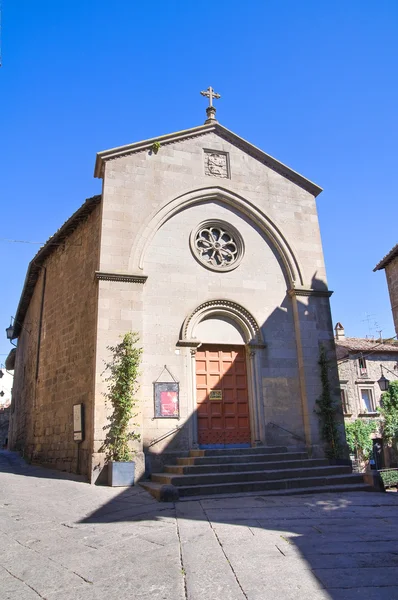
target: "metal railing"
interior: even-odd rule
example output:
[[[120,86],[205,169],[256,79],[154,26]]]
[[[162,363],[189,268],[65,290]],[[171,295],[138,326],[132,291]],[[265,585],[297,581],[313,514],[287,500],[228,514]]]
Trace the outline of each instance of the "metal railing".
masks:
[[[306,440],[300,436],[273,422],[268,422],[268,426],[269,425],[272,427],[280,429],[288,433],[294,438],[306,443]]]
[[[178,424],[175,428],[153,440],[150,443],[147,447],[148,448],[149,448],[161,441],[165,439],[180,429],[182,427],[179,425]]]

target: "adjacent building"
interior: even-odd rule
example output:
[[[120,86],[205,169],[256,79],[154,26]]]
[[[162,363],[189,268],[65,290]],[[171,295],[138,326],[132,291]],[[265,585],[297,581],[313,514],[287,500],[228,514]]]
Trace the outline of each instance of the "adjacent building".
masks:
[[[385,269],[385,271],[391,304],[393,319],[397,336],[398,336],[398,244],[392,248],[392,250],[375,266],[374,271]]]
[[[109,412],[104,400],[104,362],[109,356],[108,345],[115,345],[126,330],[138,331],[143,352],[138,422],[142,441],[137,446],[138,473],[162,460],[198,447],[241,447],[264,444],[305,445],[315,456],[324,453],[315,406],[321,391],[318,360],[321,343],[329,352],[331,388],[338,396],[338,379],[327,283],[316,205],[320,187],[216,122],[214,106],[208,107],[205,125],[97,153],[95,176],[102,180],[102,193],[87,200],[39,251],[29,266],[14,324],[13,339],[18,338],[10,429],[10,446],[34,461],[85,474],[92,483],[102,475],[105,457],[100,451]]]
[[[0,448],[6,448],[8,443],[8,433],[10,413],[11,396],[11,392],[13,381],[13,373],[7,369],[7,364],[5,368],[0,368]]]
[[[335,337],[343,412],[345,420],[352,421],[358,418],[373,419],[379,423],[380,418],[377,410],[380,405],[381,396],[388,382],[398,380],[398,343],[359,338],[345,337],[345,331],[341,324],[337,323],[335,330]],[[379,426],[373,437],[378,454],[381,457],[379,467],[384,466],[385,456],[381,434]]]

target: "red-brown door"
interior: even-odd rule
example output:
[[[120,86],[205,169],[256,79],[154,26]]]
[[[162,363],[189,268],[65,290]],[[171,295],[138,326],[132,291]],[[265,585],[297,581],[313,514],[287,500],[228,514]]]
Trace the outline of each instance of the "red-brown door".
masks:
[[[196,383],[197,405],[198,441],[200,445],[221,445],[246,444],[251,442],[247,384],[246,361],[245,350],[244,346],[200,346],[196,354]]]

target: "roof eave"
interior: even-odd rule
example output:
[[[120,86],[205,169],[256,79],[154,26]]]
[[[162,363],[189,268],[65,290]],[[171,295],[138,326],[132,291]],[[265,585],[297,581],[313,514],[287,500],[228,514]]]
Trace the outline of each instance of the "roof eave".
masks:
[[[32,260],[30,261],[25,279],[23,288],[17,310],[14,321],[14,327],[13,340],[19,337],[22,327],[40,271],[46,259],[53,251],[55,247],[59,246],[94,209],[101,202],[101,195],[96,195],[86,200],[79,208],[47,241],[40,249]]]
[[[384,269],[385,267],[397,257],[398,257],[398,244],[396,244],[386,256],[377,264],[373,270],[373,272]]]

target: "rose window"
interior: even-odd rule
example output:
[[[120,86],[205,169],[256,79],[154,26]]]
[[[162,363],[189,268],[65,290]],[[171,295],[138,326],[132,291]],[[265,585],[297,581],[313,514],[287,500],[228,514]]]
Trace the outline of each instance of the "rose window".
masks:
[[[243,244],[241,236],[235,228],[228,224],[220,221],[207,221],[199,226],[191,235],[191,248],[196,258],[203,264],[209,268],[215,270],[231,270],[237,267],[243,255]]]

